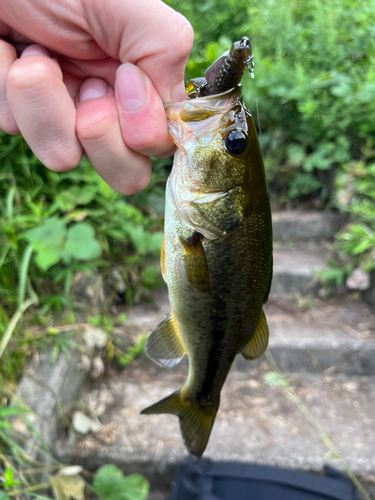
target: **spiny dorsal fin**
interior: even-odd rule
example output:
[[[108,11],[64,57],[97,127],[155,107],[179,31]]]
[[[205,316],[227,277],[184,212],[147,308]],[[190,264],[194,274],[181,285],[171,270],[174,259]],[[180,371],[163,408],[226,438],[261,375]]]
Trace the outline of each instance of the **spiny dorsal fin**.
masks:
[[[170,368],[178,364],[186,353],[186,349],[180,335],[172,313],[169,313],[166,317],[156,328],[151,334],[147,340],[146,345],[146,352],[149,357],[158,364],[162,366],[166,366]]]
[[[207,293],[209,290],[209,277],[207,264],[204,249],[201,242],[202,235],[196,231],[189,240],[180,239],[183,246],[183,252],[185,269],[190,285],[202,293]]]
[[[184,443],[191,455],[198,459],[205,450],[215,419],[219,404],[219,399],[217,402],[203,406],[193,401],[188,397],[184,396],[185,389],[182,388],[160,401],[141,411],[141,414],[173,414],[178,416],[180,420],[180,428]]]
[[[249,341],[245,347],[242,351],[244,358],[248,360],[257,358],[261,356],[265,351],[267,347],[268,343],[269,332],[267,322],[263,310],[262,310],[258,324],[255,331]]]

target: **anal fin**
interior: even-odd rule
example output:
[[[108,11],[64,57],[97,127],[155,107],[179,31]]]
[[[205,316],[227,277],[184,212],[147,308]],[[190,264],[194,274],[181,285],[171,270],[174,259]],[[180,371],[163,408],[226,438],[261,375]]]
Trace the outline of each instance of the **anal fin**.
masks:
[[[186,349],[181,338],[178,328],[172,313],[169,313],[166,317],[156,328],[151,334],[147,340],[146,345],[146,352],[149,357],[158,364],[162,366],[166,366],[170,368],[178,364],[186,353]]]
[[[267,323],[264,312],[262,311],[256,329],[249,341],[241,352],[245,359],[249,360],[258,358],[264,353],[268,345],[269,331]]]

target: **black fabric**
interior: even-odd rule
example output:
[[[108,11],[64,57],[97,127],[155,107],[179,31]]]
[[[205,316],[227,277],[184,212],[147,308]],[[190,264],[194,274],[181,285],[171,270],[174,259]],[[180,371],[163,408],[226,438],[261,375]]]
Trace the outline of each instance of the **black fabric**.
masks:
[[[325,477],[302,472],[249,464],[225,462],[217,463],[204,459],[197,461],[189,459],[187,463],[181,466],[177,472],[174,486],[168,500],[356,500],[355,489],[350,480],[333,470],[334,469],[325,468]]]

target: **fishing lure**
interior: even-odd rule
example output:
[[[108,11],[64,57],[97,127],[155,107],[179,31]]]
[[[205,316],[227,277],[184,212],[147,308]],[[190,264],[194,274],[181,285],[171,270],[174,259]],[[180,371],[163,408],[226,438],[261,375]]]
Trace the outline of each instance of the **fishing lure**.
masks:
[[[236,87],[239,85],[246,67],[247,67],[253,79],[254,77],[254,57],[251,53],[251,47],[248,37],[243,37],[240,41],[233,44],[230,50],[227,51],[205,71],[205,77],[192,79],[187,82],[185,87],[188,98],[202,97],[219,94]]]

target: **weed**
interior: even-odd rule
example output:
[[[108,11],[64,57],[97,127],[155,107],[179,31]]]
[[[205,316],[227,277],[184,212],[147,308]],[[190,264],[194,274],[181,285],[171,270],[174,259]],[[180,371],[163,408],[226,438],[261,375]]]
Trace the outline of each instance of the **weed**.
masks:
[[[41,437],[29,419],[26,411],[16,407],[0,408],[0,500],[9,500],[13,498],[52,500],[48,494],[52,491],[54,498],[61,500],[68,500],[72,498],[83,500],[85,489],[93,491],[99,500],[108,500],[114,497],[120,500],[144,500],[148,497],[149,483],[141,474],[125,475],[113,465],[102,466],[94,475],[83,470],[82,466],[64,466],[52,458],[45,446]],[[25,441],[25,434],[33,443],[33,457],[25,451],[20,444]],[[24,424],[24,433],[16,432],[14,424],[14,419],[18,419],[18,425]],[[35,454],[42,455],[50,464],[40,462],[34,458]],[[83,476],[88,478],[93,477],[92,485],[84,480]],[[39,480],[43,474],[43,483]]]
[[[119,365],[123,368],[125,368],[131,364],[134,359],[145,354],[145,344],[147,339],[147,335],[141,335],[134,346],[128,347],[125,352],[115,345],[114,344],[114,356]],[[113,353],[109,353],[110,357]]]
[[[334,445],[320,425],[315,419],[291,387],[289,381],[282,373],[278,367],[269,349],[266,350],[266,359],[273,370],[265,374],[264,381],[266,384],[275,386],[285,393],[290,400],[292,401],[314,429],[324,443],[328,450],[328,454],[327,457],[336,459],[346,474],[360,492],[365,500],[372,500],[360,482],[355,476],[337,450]]]

